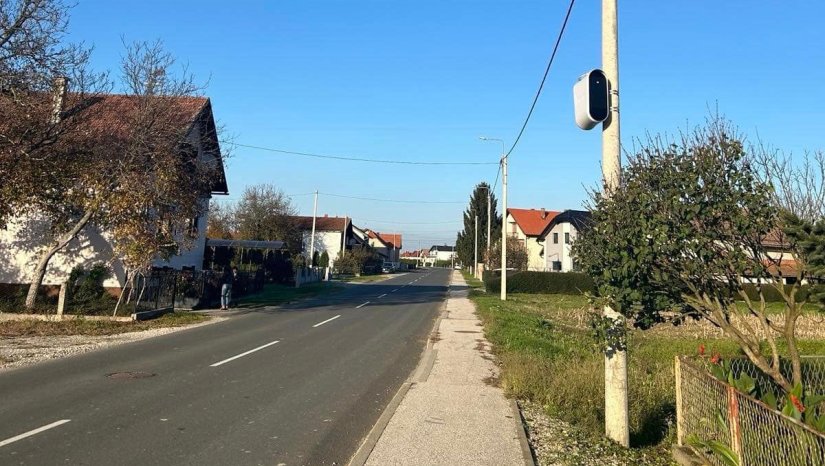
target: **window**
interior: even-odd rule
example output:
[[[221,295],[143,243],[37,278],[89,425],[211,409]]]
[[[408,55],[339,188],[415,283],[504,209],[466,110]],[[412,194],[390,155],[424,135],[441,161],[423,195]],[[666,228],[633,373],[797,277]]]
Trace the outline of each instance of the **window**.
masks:
[[[561,271],[561,262],[559,261],[553,261],[552,264],[552,270],[555,271]]]
[[[199,235],[199,231],[198,227],[199,217],[196,217],[188,219],[186,231],[188,236],[191,238],[197,238]]]
[[[558,233],[553,233],[553,242],[554,244],[558,244],[559,236],[558,238]]]
[[[564,240],[565,244],[570,244],[570,233],[565,233]]]

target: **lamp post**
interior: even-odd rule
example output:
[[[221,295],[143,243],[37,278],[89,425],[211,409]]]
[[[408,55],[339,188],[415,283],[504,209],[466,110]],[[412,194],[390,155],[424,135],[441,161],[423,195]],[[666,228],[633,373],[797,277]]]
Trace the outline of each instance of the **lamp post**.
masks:
[[[507,210],[507,161],[505,145],[503,139],[485,137],[483,136],[479,138],[484,141],[499,141],[502,146],[501,158],[500,162],[502,167],[502,213],[503,217],[502,232],[502,244],[501,248],[502,252],[501,265],[501,269],[500,298],[502,301],[506,300],[507,293],[506,288],[507,281],[506,250],[507,230],[506,226]]]

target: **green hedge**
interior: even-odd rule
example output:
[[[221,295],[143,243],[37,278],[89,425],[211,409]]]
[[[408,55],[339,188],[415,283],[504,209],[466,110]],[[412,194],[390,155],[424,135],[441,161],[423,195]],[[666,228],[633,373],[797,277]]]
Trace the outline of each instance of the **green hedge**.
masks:
[[[587,274],[571,272],[538,272],[525,271],[508,274],[507,280],[507,291],[513,293],[573,294],[579,294],[594,290],[594,285],[592,280]],[[484,282],[488,292],[500,292],[500,273],[490,272],[484,274]]]

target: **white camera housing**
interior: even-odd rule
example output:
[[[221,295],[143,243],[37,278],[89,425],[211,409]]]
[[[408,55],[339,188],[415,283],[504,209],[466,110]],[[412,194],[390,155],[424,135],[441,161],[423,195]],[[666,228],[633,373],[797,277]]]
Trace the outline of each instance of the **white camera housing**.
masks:
[[[575,115],[576,124],[582,129],[587,130],[594,128],[598,124],[608,119],[610,111],[609,100],[608,81],[603,71],[599,69],[594,69],[580,76],[573,87]]]

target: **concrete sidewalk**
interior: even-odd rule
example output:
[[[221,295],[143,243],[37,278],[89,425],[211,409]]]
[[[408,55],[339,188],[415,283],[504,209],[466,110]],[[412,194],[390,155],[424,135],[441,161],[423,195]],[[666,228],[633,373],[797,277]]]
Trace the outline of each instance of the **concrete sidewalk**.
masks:
[[[491,346],[484,336],[482,325],[475,313],[474,305],[467,297],[468,291],[466,283],[459,272],[453,271],[449,295],[417,370],[392,401],[349,464],[354,465],[384,466],[389,465],[533,465],[532,459],[516,404],[505,397],[502,389],[497,387],[498,370],[489,351]]]

